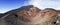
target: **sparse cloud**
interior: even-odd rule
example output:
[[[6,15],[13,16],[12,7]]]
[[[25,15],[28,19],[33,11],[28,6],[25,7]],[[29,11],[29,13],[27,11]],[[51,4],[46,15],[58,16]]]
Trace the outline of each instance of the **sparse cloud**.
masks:
[[[53,8],[59,10],[60,6],[60,0],[31,0],[27,3],[30,5],[33,5],[41,9],[48,8]]]
[[[21,4],[21,3],[16,3],[14,2],[14,4],[12,2],[14,1],[10,2],[11,4],[8,4],[9,2],[7,1],[8,3],[7,4],[0,4],[1,6],[0,6],[0,13],[3,13],[9,11],[9,10],[17,8],[23,5],[24,6],[24,5],[33,5],[41,9],[45,9],[45,8],[54,8],[54,9],[60,10],[60,0],[25,0],[25,1],[23,0],[24,2],[23,2],[24,4]],[[19,2],[22,2],[22,1],[19,1]],[[1,3],[2,1],[0,1]],[[6,8],[6,9],[3,8]],[[17,2],[18,2],[18,1]],[[5,3],[5,2],[4,3]],[[8,4],[8,5],[7,4]],[[7,10],[6,10],[7,9]]]

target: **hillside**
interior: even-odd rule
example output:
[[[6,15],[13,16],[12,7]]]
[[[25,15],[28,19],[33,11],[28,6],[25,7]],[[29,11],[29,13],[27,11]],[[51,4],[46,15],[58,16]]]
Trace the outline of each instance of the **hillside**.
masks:
[[[11,10],[5,13],[4,14],[0,13],[0,17],[2,17],[0,21],[0,25],[7,25],[5,24],[10,25],[60,25],[60,10],[56,10],[52,8],[48,8],[41,10],[39,8],[32,6],[34,5],[29,5],[27,6],[23,6],[17,9]],[[3,22],[3,20],[4,20],[4,21]],[[57,21],[58,21],[58,22],[57,23]]]

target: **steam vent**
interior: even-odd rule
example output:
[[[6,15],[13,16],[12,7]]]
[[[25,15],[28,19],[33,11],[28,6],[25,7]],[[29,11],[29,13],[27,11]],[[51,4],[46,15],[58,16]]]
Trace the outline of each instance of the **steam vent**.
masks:
[[[43,10],[42,10],[37,7],[32,6],[34,5],[30,5],[26,6],[23,6],[17,9],[12,10],[7,12],[3,14],[0,14],[0,25],[60,25],[60,10],[56,10],[52,8],[46,8]]]

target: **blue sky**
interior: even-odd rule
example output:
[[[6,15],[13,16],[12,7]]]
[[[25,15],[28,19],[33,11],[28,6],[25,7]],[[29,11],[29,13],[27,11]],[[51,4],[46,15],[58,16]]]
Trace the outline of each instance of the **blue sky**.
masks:
[[[0,13],[3,13],[8,11],[14,9],[18,8],[24,5],[24,3],[27,3],[29,1],[27,0],[0,0]]]
[[[60,0],[0,0],[0,13],[4,13],[10,10],[18,8],[25,5],[33,5],[41,9],[49,8],[53,8],[59,10],[60,10]]]

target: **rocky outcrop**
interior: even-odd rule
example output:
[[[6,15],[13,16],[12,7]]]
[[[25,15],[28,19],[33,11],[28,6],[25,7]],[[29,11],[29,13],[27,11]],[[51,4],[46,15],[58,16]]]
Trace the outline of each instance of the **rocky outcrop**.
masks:
[[[6,12],[4,16],[0,18],[0,25],[60,25],[60,10],[56,10],[51,8],[47,8],[43,10],[40,10],[39,8],[32,6],[34,5],[30,5],[28,6],[24,6],[20,8],[16,9]]]

